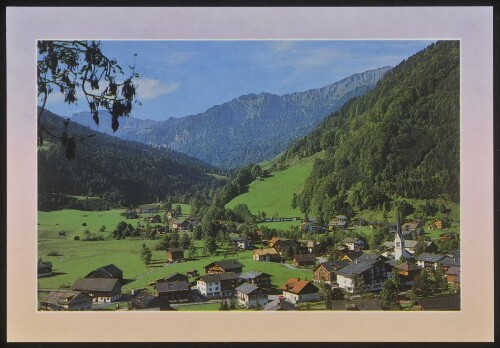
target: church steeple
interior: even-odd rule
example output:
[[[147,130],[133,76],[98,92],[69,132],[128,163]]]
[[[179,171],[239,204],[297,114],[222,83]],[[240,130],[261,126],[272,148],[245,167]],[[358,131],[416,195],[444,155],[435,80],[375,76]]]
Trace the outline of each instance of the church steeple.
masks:
[[[394,254],[395,260],[399,260],[405,253],[405,240],[402,232],[400,215],[398,210],[397,215],[397,222],[395,238],[394,243]]]

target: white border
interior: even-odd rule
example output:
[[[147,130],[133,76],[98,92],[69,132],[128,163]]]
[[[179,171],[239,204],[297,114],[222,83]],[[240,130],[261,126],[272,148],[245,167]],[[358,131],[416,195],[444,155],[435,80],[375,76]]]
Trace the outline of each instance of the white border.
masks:
[[[9,7],[7,11],[7,204],[7,310],[7,339],[12,342],[79,341],[269,341],[354,341],[371,342],[394,341],[493,341],[493,335],[493,213],[493,84],[492,7],[290,8],[61,8]],[[458,313],[331,313],[327,312],[267,313],[117,313],[36,313],[35,282],[28,281],[36,278],[36,257],[32,251],[37,242],[36,223],[36,105],[35,56],[35,43],[37,39],[187,39],[431,39],[440,37],[461,39],[462,85],[461,114],[461,198],[462,264],[462,311]]]

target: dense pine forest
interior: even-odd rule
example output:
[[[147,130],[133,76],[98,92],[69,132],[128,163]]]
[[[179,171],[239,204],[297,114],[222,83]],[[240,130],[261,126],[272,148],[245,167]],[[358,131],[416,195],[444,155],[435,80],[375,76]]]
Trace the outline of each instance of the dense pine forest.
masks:
[[[397,197],[426,199],[439,198],[459,202],[459,174],[460,114],[459,41],[443,41],[434,44],[404,61],[386,75],[373,90],[361,97],[352,100],[339,111],[331,115],[311,134],[295,142],[280,159],[278,166],[284,166],[291,158],[308,156],[326,149],[325,159],[317,159],[303,191],[293,201],[305,212],[328,216],[340,212],[352,215],[353,209],[388,209]]]
[[[178,201],[189,201],[191,196],[196,192],[213,189],[223,184],[224,182],[207,173],[217,173],[216,169],[202,162],[171,150],[154,148],[140,143],[126,141],[92,131],[88,128],[69,122],[65,132],[76,140],[75,159],[68,160],[64,152],[66,147],[60,146],[60,141],[48,136],[38,151],[38,201],[40,210],[50,210],[71,207],[91,209],[108,209],[113,206],[125,206],[162,200],[169,197]],[[60,134],[64,131],[64,119],[45,110],[42,121],[53,133]],[[70,198],[74,196],[100,197],[104,201],[90,200],[85,204]],[[96,134],[89,138],[88,134]]]

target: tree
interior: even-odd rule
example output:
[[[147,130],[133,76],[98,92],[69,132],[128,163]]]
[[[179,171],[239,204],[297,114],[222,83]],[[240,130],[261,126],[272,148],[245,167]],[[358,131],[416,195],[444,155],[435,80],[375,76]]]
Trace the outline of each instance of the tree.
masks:
[[[364,278],[363,276],[358,274],[359,275],[354,276],[353,281],[353,287],[354,292],[358,294],[363,292],[365,287],[365,283]]]
[[[324,301],[326,309],[328,310],[332,309],[333,302],[332,301],[332,289],[330,285],[323,282],[322,281],[319,285],[320,288],[319,295],[320,300]]]
[[[196,246],[193,244],[192,243],[189,247],[188,252],[190,258],[194,258],[196,254],[197,250]]]
[[[380,295],[380,298],[382,306],[396,310],[400,309],[400,304],[398,299],[398,295],[400,286],[400,282],[395,268],[391,275],[384,283],[383,288]]]
[[[257,164],[256,164],[252,167],[251,172],[252,176],[254,179],[260,176],[262,176],[263,172],[261,166]]]
[[[211,255],[213,255],[217,249],[217,245],[214,237],[208,237],[205,242],[207,252]]]
[[[432,273],[433,279],[434,277],[433,288],[433,294],[437,294],[448,291],[448,284],[446,276],[443,271],[442,267],[440,263],[438,263],[436,269],[433,269]]]
[[[187,249],[189,248],[191,244],[191,240],[186,232],[182,237],[181,241],[181,245],[183,249]]]
[[[65,128],[62,134],[54,134],[50,128],[42,123],[42,117],[49,95],[56,91],[60,92],[64,97],[64,101],[69,104],[77,103],[80,92],[86,100],[95,123],[99,125],[99,110],[106,109],[111,115],[111,126],[114,132],[119,128],[119,117],[130,115],[133,103],[136,102],[136,93],[137,85],[136,80],[139,76],[135,71],[135,66],[130,66],[130,73],[126,77],[123,70],[116,60],[108,58],[102,53],[100,41],[39,41],[37,45],[38,50],[37,71],[37,84],[40,107],[38,111],[38,144],[42,146],[44,133],[59,140],[66,150],[66,158],[70,160],[75,157],[76,140],[82,140],[87,137],[76,139],[68,135],[67,128],[69,121],[65,121]],[[86,137],[94,136],[91,134]]]
[[[433,286],[432,280],[426,269],[425,268],[420,272],[420,277],[415,280],[413,287],[413,291],[416,296],[426,297],[432,294]]]
[[[342,291],[339,287],[336,287],[331,290],[332,300],[344,300],[345,297],[343,292]]]
[[[180,204],[176,205],[175,211],[178,216],[182,214],[182,209],[180,205],[178,205]]]
[[[152,258],[152,254],[151,250],[147,247],[143,247],[141,253],[141,260],[146,264],[147,268],[151,262]]]

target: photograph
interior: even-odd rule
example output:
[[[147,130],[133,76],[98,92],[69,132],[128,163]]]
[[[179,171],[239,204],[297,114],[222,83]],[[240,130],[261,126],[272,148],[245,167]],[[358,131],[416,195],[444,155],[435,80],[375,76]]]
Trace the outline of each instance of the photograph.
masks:
[[[41,41],[37,42],[38,132],[38,287],[39,310],[176,310],[180,311],[271,310],[460,310],[460,41],[369,41],[347,40],[209,41]]]
[[[493,265],[493,82],[492,7],[476,7],[186,8],[78,8],[79,18],[70,15],[76,8],[14,7],[7,8],[7,341],[15,342],[485,342],[493,340],[493,271],[485,265]],[[394,326],[414,328],[395,333]]]

